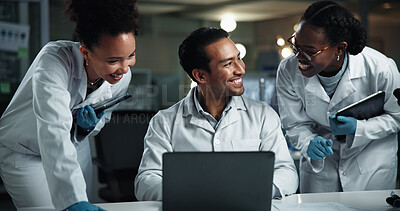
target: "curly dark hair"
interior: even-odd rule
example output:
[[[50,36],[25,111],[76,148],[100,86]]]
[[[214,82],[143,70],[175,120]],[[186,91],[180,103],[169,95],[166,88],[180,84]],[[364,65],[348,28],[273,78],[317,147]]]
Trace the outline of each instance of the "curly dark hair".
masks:
[[[138,12],[136,6],[136,0],[67,0],[64,14],[68,16],[70,20],[75,23],[75,29],[74,36],[82,43],[91,50],[95,46],[99,44],[100,40],[103,35],[117,36],[119,34],[133,32],[136,36],[138,33],[138,26],[137,22]]]
[[[308,23],[323,29],[328,40],[332,43],[338,43],[344,41],[348,43],[347,52],[353,55],[360,53],[367,44],[367,35],[365,30],[360,21],[355,18],[352,13],[345,8],[338,4],[332,1],[320,1],[314,3],[310,5],[301,18],[301,22]]]
[[[191,79],[197,82],[194,78],[192,74],[192,69],[202,69],[210,72],[209,64],[210,58],[205,54],[204,48],[208,45],[218,41],[221,39],[229,37],[229,34],[224,30],[219,28],[209,27],[203,27],[194,31],[187,36],[184,40],[179,47],[178,53],[180,61],[180,63],[184,70],[188,75]]]

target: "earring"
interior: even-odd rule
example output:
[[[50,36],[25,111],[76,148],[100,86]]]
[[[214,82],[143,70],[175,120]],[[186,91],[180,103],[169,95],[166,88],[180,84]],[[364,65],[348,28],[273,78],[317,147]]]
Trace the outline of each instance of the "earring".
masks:
[[[86,66],[90,65],[89,64],[88,60],[85,60],[85,61]]]
[[[338,54],[337,59],[338,62],[340,60],[340,56]]]

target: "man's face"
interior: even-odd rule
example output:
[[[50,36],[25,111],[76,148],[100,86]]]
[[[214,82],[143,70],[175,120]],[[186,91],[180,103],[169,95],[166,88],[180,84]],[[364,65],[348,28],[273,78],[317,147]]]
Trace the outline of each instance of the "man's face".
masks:
[[[210,69],[210,73],[206,73],[207,77],[207,82],[206,84],[207,92],[212,94],[211,96],[218,98],[216,99],[232,96],[241,96],[244,92],[242,77],[245,73],[245,65],[243,61],[240,57],[240,53],[231,39],[227,38],[223,38],[216,42],[206,46],[204,50],[206,54],[210,59],[209,65]]]

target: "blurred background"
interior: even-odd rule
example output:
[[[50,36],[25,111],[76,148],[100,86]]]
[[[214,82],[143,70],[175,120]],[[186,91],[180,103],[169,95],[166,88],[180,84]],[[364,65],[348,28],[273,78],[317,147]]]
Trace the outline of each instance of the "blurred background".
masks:
[[[159,110],[171,106],[185,96],[193,85],[180,66],[177,53],[179,44],[191,31],[204,26],[222,27],[230,32],[232,40],[237,43],[247,67],[244,82],[247,96],[267,102],[276,109],[275,90],[275,73],[280,61],[292,53],[285,40],[295,32],[298,22],[302,14],[309,5],[316,1],[304,0],[138,0],[140,34],[136,37],[137,47],[136,54],[138,63],[132,68],[133,76],[129,91],[134,97],[120,105],[111,124],[122,124],[131,133],[121,132],[120,139],[127,139],[119,145],[140,148],[131,141],[134,136],[140,144],[146,130],[146,125],[153,114]],[[30,64],[41,48],[49,41],[62,39],[73,40],[73,26],[62,14],[66,0],[0,0],[0,112],[2,113],[7,106]],[[362,22],[368,33],[368,45],[380,51],[400,64],[400,42],[398,38],[400,31],[400,0],[342,0],[337,2],[349,9]],[[110,186],[106,182],[97,180],[99,168],[95,169],[94,202],[111,201],[98,195],[99,189]],[[103,159],[109,155],[100,156],[106,147],[97,145],[93,140],[93,157]],[[9,199],[2,186],[0,190],[5,205],[0,204],[0,210],[14,210],[9,204]],[[132,159],[132,163],[139,163],[141,154],[139,150],[139,156]],[[134,174],[131,170],[127,177],[133,180]],[[129,190],[133,190],[132,184],[124,184]],[[121,119],[121,115],[128,117],[127,121]],[[124,168],[135,168],[135,164]],[[293,151],[294,159],[298,155]],[[114,168],[110,174],[116,173]],[[113,199],[123,201],[127,199]]]

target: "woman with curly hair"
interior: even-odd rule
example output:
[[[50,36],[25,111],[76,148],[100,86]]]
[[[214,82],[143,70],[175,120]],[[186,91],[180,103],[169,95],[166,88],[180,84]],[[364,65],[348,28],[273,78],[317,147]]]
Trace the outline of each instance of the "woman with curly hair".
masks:
[[[287,136],[293,145],[300,150],[302,157],[300,163],[300,193],[318,192],[356,191],[386,189],[391,189],[395,188],[397,168],[397,136],[400,126],[400,109],[392,93],[395,88],[400,87],[400,75],[394,61],[376,50],[366,46],[367,40],[366,32],[359,21],[345,8],[332,1],[321,1],[312,4],[305,12],[294,35],[287,41],[292,47],[294,54],[281,62],[277,73],[277,88],[280,116]],[[379,91],[384,91],[386,94],[383,107],[384,113],[367,119],[358,119],[351,117],[335,115],[336,111]]]
[[[91,105],[126,93],[131,77],[130,67],[134,66],[136,61],[135,54],[136,45],[135,38],[138,29],[137,20],[136,0],[67,0],[65,13],[75,24],[75,35],[79,42],[65,41],[56,41],[48,43],[38,54],[28,70],[14,96],[0,120],[0,174],[6,188],[17,208],[53,207],[57,210],[103,210],[89,203],[91,188],[92,167],[88,136],[97,134],[111,116],[111,109],[96,115]]]

